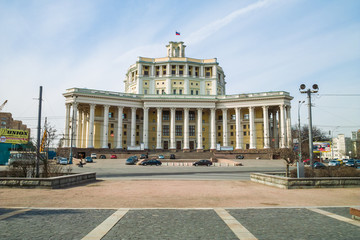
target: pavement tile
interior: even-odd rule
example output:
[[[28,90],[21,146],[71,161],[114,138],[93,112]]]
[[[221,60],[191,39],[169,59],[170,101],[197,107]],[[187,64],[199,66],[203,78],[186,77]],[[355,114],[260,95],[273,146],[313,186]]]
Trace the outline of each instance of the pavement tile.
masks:
[[[322,239],[326,240],[331,239],[343,239],[352,240],[359,239],[360,233],[360,228],[355,226],[311,211],[303,208],[289,208],[285,209],[281,208],[272,208],[268,209],[232,209],[227,211],[244,226],[249,231],[258,239],[274,240],[303,239],[314,239],[318,240]]]
[[[163,239],[169,239],[173,240],[180,239],[220,239],[224,240],[231,239],[238,239],[234,234],[213,210],[187,210],[181,209],[177,210],[173,209],[151,209],[147,210],[131,210],[101,239],[124,239],[152,239],[156,240]]]
[[[116,210],[80,210],[68,209],[66,210],[32,210],[25,213],[13,216],[2,221],[0,221],[0,239],[14,240],[17,239],[80,239],[102,222]]]

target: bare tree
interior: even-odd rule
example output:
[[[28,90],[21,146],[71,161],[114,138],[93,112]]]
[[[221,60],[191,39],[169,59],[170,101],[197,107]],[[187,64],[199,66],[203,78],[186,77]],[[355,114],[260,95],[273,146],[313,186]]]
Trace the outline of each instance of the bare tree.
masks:
[[[292,148],[282,148],[284,149],[280,149],[280,158],[284,160],[286,163],[286,177],[288,177],[290,175],[289,166],[295,162],[296,160],[296,155],[295,151],[292,150]]]

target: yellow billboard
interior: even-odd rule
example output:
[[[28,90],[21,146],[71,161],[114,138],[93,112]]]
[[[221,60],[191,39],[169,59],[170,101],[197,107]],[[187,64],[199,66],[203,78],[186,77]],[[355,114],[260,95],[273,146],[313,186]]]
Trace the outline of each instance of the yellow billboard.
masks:
[[[0,130],[0,143],[5,143],[20,144],[24,144],[28,143],[29,137],[29,131],[27,130],[8,129],[3,128],[1,129]]]

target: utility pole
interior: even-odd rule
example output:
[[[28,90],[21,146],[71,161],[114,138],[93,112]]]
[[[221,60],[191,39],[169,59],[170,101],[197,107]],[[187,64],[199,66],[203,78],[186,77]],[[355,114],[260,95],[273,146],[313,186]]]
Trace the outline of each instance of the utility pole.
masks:
[[[314,165],[313,152],[313,145],[312,128],[312,121],[311,102],[311,93],[317,93],[319,89],[318,85],[316,84],[315,83],[312,87],[312,89],[309,89],[305,90],[306,87],[305,84],[301,84],[299,89],[301,93],[305,93],[307,94],[308,104],[308,109],[309,127],[309,156],[311,167],[314,168],[313,163]]]
[[[37,151],[36,168],[36,178],[39,178],[39,169],[40,151],[40,142],[41,124],[41,116],[42,98],[42,86],[40,86],[39,101],[38,119],[37,139]]]

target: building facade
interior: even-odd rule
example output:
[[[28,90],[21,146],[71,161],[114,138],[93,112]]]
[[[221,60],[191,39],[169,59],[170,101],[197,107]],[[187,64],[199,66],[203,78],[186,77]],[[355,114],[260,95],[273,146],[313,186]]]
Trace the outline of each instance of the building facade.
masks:
[[[77,88],[68,89],[64,95],[66,99],[65,147],[92,148],[142,149],[163,149],[188,151],[192,150],[241,149],[256,149],[285,148],[292,145],[290,111],[292,97],[285,91],[244,94],[225,95],[225,75],[216,58],[212,59],[198,59],[185,57],[185,45],[181,42],[171,42],[166,46],[167,52],[167,57],[161,58],[149,58],[139,57],[137,62],[128,69],[125,80],[125,93]]]

